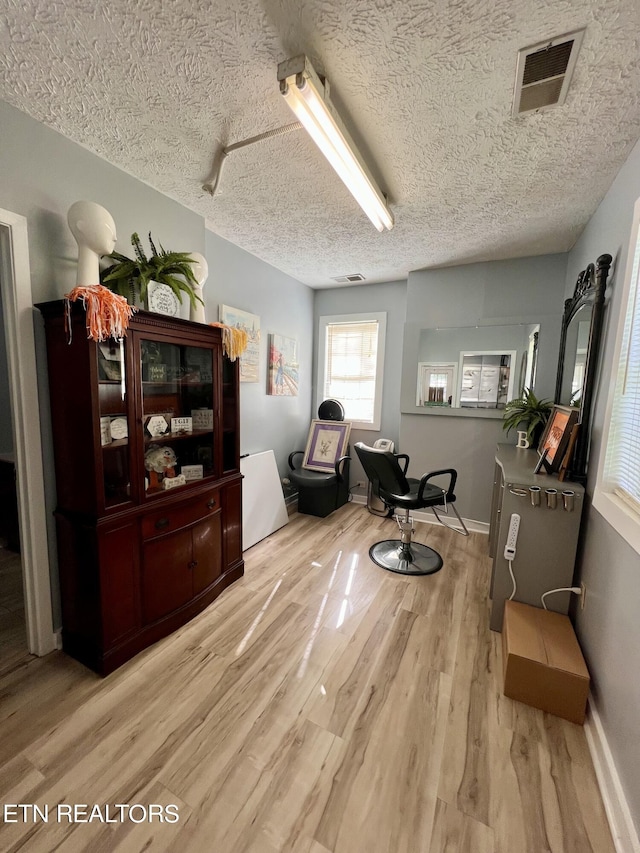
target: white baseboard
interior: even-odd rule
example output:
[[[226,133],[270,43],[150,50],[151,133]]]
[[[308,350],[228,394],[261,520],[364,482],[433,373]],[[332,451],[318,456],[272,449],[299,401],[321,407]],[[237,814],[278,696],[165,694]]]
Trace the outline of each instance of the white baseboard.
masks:
[[[467,528],[471,532],[475,532],[488,535],[489,531],[489,524],[465,518],[463,520]],[[433,514],[429,512],[416,511],[411,514],[414,521],[430,524],[440,524]],[[352,494],[352,502],[356,504],[363,505],[367,505],[367,495]],[[454,516],[451,523],[455,524],[457,521]]]
[[[589,696],[589,709],[584,728],[614,843],[617,853],[640,853],[640,840],[634,825],[629,807],[625,797],[602,724],[592,696]]]

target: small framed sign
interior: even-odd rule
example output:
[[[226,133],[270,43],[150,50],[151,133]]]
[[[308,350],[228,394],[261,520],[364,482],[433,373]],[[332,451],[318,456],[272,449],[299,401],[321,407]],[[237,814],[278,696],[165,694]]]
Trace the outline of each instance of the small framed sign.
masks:
[[[203,465],[181,465],[181,473],[187,481],[203,479]]]
[[[149,381],[156,382],[165,382],[167,378],[166,369],[166,364],[148,364],[148,375]]]
[[[112,440],[111,431],[111,418],[107,416],[100,418],[100,433],[101,445],[103,446],[111,444]]]
[[[165,434],[169,428],[169,423],[166,416],[160,414],[149,416],[145,426],[147,432],[153,437],[157,437]]]
[[[203,409],[194,409],[191,413],[193,430],[209,430],[213,429],[213,409],[201,408]]]
[[[192,421],[192,417],[180,417],[171,419],[171,433],[184,434],[191,433],[193,429]]]

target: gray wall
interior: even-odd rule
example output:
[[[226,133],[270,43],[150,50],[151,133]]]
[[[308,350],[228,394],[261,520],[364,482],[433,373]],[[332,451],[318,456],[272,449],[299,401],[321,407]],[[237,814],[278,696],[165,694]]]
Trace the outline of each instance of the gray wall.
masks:
[[[585,610],[576,609],[576,627],[591,673],[596,703],[637,830],[640,834],[640,739],[638,735],[640,707],[640,623],[637,606],[640,601],[640,557],[588,503],[583,524],[582,556],[579,561],[576,582],[583,581],[588,589]],[[608,392],[613,376],[613,356],[634,204],[640,193],[640,142],[635,148],[568,258],[566,288],[566,296],[572,294],[578,272],[604,252],[614,256],[614,266],[609,288],[604,348],[595,406],[587,490],[592,495],[599,456],[602,451],[601,438]]]
[[[205,235],[206,255],[209,265],[209,276],[204,289],[208,321],[218,320],[218,305],[223,304],[258,315],[261,322],[259,383],[240,383],[241,420],[241,453],[252,453],[273,448],[281,477],[287,474],[287,457],[291,451],[305,448],[312,412],[312,383],[311,374],[313,339],[313,290],[207,230]],[[267,358],[269,333],[277,333],[297,340],[300,369],[299,397],[267,396]]]
[[[543,396],[553,396],[566,275],[566,255],[552,255],[411,272],[408,279],[406,309],[407,325],[402,374],[402,414],[400,420],[400,443],[402,451],[410,454],[412,471],[420,473],[440,467],[455,467],[458,471],[458,509],[464,517],[483,522],[489,521],[495,445],[506,440],[500,417],[477,417],[467,412],[447,412],[414,414],[419,335],[418,327],[433,328],[440,326],[462,327],[489,322],[502,325],[541,322],[540,347],[536,393]]]
[[[350,440],[351,448],[359,440],[371,446],[378,438],[391,438],[399,452],[400,383],[406,298],[406,281],[364,285],[315,291],[314,312],[314,335],[317,339],[319,320],[320,316],[374,312],[387,312],[381,430],[352,430]],[[367,479],[353,449],[350,478],[352,484]],[[317,340],[314,350],[313,382],[314,386],[313,405],[315,409],[317,373]]]

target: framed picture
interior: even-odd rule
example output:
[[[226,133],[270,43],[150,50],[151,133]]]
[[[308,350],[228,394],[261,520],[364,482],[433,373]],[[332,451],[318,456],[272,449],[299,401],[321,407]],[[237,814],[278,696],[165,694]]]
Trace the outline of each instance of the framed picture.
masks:
[[[299,367],[297,355],[297,340],[276,334],[269,334],[269,343],[268,394],[278,396],[298,396],[298,373]]]
[[[554,405],[540,442],[538,449],[539,454],[544,455],[545,466],[550,473],[558,470],[563,459],[572,430],[578,419],[579,409]]]
[[[346,454],[351,426],[351,422],[339,421],[333,421],[313,420],[311,424],[302,467],[309,470],[324,472],[333,472],[336,461],[342,456]]]
[[[219,312],[220,322],[233,328],[244,330],[248,337],[248,346],[240,358],[240,382],[259,382],[260,346],[261,333],[260,328],[260,317],[247,312],[224,305],[220,305]]]

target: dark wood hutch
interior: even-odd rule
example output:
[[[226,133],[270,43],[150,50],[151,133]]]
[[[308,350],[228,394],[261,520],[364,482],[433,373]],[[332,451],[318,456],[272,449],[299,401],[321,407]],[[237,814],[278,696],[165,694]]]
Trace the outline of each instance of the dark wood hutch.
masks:
[[[125,340],[99,344],[87,339],[85,311],[74,303],[70,319],[71,342],[65,329],[63,300],[36,305],[45,320],[57,492],[56,520],[63,623],[63,650],[105,676],[138,652],[178,628],[209,605],[227,586],[243,575],[241,481],[239,462],[239,365],[222,355],[221,329],[144,311],[134,314]]]

